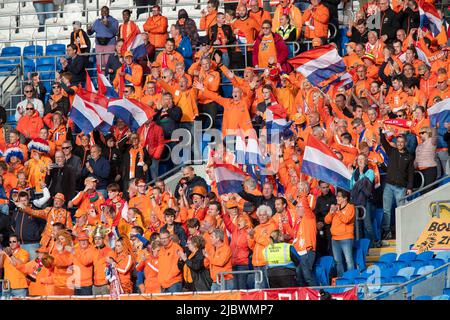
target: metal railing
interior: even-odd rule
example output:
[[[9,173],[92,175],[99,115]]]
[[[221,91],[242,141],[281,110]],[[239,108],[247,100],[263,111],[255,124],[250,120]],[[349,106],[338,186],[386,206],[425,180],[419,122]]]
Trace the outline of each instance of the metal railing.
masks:
[[[361,236],[360,232],[362,231],[362,234],[364,234],[364,230],[360,230],[361,229],[361,221],[363,221],[365,219],[367,212],[365,207],[361,205],[357,205],[359,206],[355,206],[355,216],[355,236],[356,240],[360,239],[361,237]],[[363,213],[363,214],[361,217],[359,214],[360,209]]]
[[[221,290],[226,290],[225,285],[225,275],[235,275],[248,274],[246,275],[254,274],[255,276],[254,278],[255,288],[261,288],[261,284],[263,283],[263,272],[260,270],[245,270],[243,271],[237,271],[223,272],[219,272],[216,276],[216,283],[220,286]]]
[[[449,179],[450,177],[450,175],[446,175],[437,180],[432,183],[425,186],[416,190],[409,195],[407,195],[399,199],[399,205],[403,205],[407,202],[409,198],[414,197],[418,195],[424,193],[422,192],[438,185],[447,179]]]
[[[450,204],[450,199],[448,200],[434,201],[429,204],[429,212],[433,218],[434,217],[440,218],[441,209],[441,205],[444,204]],[[435,205],[434,210],[432,209],[433,205]]]
[[[426,284],[428,284],[423,282],[429,281],[440,274],[445,272],[445,284],[443,284],[443,288],[450,286],[450,263],[447,263],[442,266],[437,268],[432,271],[401,284],[384,292],[369,298],[368,300],[380,300],[387,299],[391,296],[395,294],[399,298],[403,298],[403,300],[412,300],[414,297],[414,286],[419,284],[426,288]],[[430,289],[430,291],[436,289],[435,287]],[[442,295],[442,289],[441,292]]]

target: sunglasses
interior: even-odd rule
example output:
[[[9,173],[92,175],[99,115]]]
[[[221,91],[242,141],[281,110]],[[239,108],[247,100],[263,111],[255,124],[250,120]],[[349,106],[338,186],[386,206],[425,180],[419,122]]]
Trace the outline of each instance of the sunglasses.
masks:
[[[57,89],[61,87],[58,86],[52,86],[53,89]]]
[[[11,240],[13,241],[9,241],[9,243],[17,243],[19,241],[15,240]]]
[[[34,91],[30,90],[27,90],[23,92],[27,93],[32,93]]]
[[[63,150],[66,150],[72,148],[70,147],[62,147]]]
[[[420,134],[424,134],[428,132],[425,131],[421,131],[423,132],[420,132]]]
[[[34,108],[26,108],[26,110],[34,110]]]

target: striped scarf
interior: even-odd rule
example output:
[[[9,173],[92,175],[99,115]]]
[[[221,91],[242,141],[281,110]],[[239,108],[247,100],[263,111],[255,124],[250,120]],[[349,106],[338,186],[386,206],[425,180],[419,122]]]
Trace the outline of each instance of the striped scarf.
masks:
[[[130,156],[130,169],[129,178],[132,179],[136,177],[135,175],[136,165],[140,164],[138,163],[143,163],[144,159],[144,154],[143,149],[142,147],[138,147],[136,150],[134,147],[132,147],[129,152]]]

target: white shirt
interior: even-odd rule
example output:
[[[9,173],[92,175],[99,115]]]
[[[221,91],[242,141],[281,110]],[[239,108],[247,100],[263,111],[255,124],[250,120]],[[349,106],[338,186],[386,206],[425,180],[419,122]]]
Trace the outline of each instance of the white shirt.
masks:
[[[44,107],[42,101],[36,98],[32,98],[33,99],[29,100],[26,99],[18,103],[16,109],[15,116],[15,120],[18,121],[25,113],[26,106],[29,102],[33,104],[35,109],[39,112],[40,117],[44,117]]]

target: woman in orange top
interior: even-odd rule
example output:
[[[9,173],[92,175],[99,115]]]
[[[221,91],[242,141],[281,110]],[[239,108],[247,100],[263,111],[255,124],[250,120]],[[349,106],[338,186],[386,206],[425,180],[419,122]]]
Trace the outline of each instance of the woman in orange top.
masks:
[[[311,0],[311,6],[305,11],[302,19],[305,26],[305,38],[311,39],[314,38],[328,38],[328,26],[330,15],[329,10],[318,0]]]
[[[141,257],[141,262],[135,267],[138,272],[143,270],[145,276],[144,289],[144,293],[148,294],[149,293],[160,293],[161,289],[158,283],[158,277],[159,269],[158,260],[160,248],[160,244],[159,241],[154,241],[146,248],[150,253],[145,254]]]
[[[219,4],[219,2],[215,0],[209,0],[207,4],[207,12],[203,9],[201,12],[200,26],[199,30],[206,31],[207,35],[209,34],[209,30],[211,26],[215,25],[217,21],[217,12]]]
[[[333,255],[336,263],[337,272],[337,276],[341,277],[344,272],[342,254],[344,254],[347,270],[354,270],[353,251],[354,228],[355,214],[355,206],[349,203],[349,199],[350,195],[347,191],[341,190],[337,192],[336,199],[338,205],[331,205],[330,211],[325,218],[325,223],[331,224],[332,244]]]
[[[70,140],[72,136],[70,127],[67,127],[64,121],[63,117],[61,113],[57,111],[53,115],[52,120],[53,124],[53,128],[49,130],[49,140],[51,140],[55,145],[56,151],[61,151],[62,149],[62,143],[67,140],[69,139]]]
[[[54,291],[55,295],[74,295],[74,289],[73,285],[69,286],[70,278],[72,277],[73,269],[73,252],[74,252],[72,239],[70,234],[67,230],[62,230],[58,232],[56,239],[56,244],[55,246],[56,250],[53,250],[52,254],[54,258],[54,267],[55,265],[54,274]]]
[[[133,285],[131,281],[131,272],[135,264],[135,260],[134,255],[129,239],[125,237],[121,237],[115,242],[114,255],[109,258],[109,263],[114,264],[118,273],[120,282],[123,290],[125,294],[131,294],[133,291]]]

